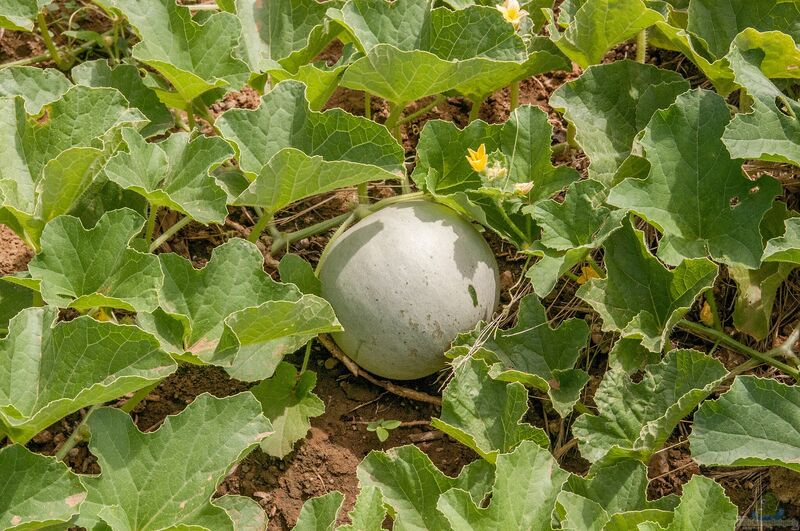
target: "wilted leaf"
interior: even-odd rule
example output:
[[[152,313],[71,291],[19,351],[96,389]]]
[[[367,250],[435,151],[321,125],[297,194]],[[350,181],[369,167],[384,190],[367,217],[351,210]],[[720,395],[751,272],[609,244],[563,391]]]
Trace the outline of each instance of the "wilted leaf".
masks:
[[[747,376],[737,376],[731,388],[717,400],[705,402],[694,415],[694,424],[689,440],[693,458],[703,466],[782,466],[800,473],[800,392],[797,386],[784,385],[776,380]]]
[[[591,305],[603,317],[603,331],[618,331],[624,337],[641,339],[643,347],[655,352],[660,351],[670,331],[688,310],[697,296],[711,286],[717,274],[717,266],[706,258],[685,260],[674,270],[667,269],[654,257],[650,254],[644,241],[644,234],[631,226],[630,220],[625,220],[621,228],[608,237],[604,245],[607,278],[591,280],[579,288],[577,295]]]
[[[644,461],[661,448],[680,420],[686,416],[719,385],[727,372],[720,362],[700,352],[692,350],[671,350],[660,363],[647,366],[641,381],[633,382],[624,371],[612,369],[606,373],[595,395],[599,415],[581,415],[573,425],[573,432],[578,439],[581,456],[596,462],[616,446],[615,455],[627,454]]]
[[[92,436],[89,446],[92,453],[97,456],[101,475],[82,479],[89,492],[77,524],[91,528],[100,520],[116,529],[156,530],[173,527],[198,525],[211,529],[234,529],[233,522],[223,509],[211,504],[211,496],[231,465],[239,461],[271,431],[270,423],[261,413],[260,405],[250,393],[242,393],[226,398],[216,398],[206,394],[199,395],[180,415],[168,417],[155,432],[143,433],[138,430],[129,416],[118,409],[102,408],[89,415],[88,423]]]
[[[524,386],[516,382],[510,383],[494,380],[489,376],[489,368],[481,359],[468,358],[455,361],[454,375],[442,393],[442,410],[439,417],[432,419],[431,425],[474,450],[489,462],[494,463],[498,454],[510,452],[523,441],[532,440],[542,446],[549,447],[549,438],[543,430],[521,421],[528,410],[528,393]]]
[[[118,308],[130,311],[153,311],[158,305],[158,292],[163,282],[163,275],[156,256],[131,249],[131,242],[144,226],[145,220],[131,209],[122,209],[105,213],[93,228],[86,229],[78,218],[70,216],[60,216],[46,226],[41,238],[42,249],[29,264],[28,268],[33,279],[41,281],[42,298],[48,304],[63,308],[74,308],[82,311],[102,307]]]
[[[29,530],[46,528],[67,522],[77,515],[82,501],[86,498],[86,491],[77,477],[65,465],[54,458],[32,453],[22,445],[14,444],[0,449],[0,490],[0,529]]]
[[[84,407],[105,402],[147,386],[173,373],[177,366],[151,336],[137,327],[97,321],[86,316],[67,322],[55,323],[58,312],[53,307],[25,309],[9,322],[9,335],[0,342],[0,428],[14,441],[24,443],[51,424]]]

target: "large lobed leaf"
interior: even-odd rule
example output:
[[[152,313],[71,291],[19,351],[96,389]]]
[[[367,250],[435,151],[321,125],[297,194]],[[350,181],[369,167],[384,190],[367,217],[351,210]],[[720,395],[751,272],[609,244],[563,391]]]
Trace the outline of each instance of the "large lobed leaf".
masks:
[[[51,3],[51,0],[0,0],[0,28],[6,28],[11,30],[24,31],[31,31],[35,20],[40,10],[45,6]]]
[[[44,105],[38,115],[27,114],[25,101],[21,98],[0,98],[0,154],[5,162],[0,169],[0,221],[7,224],[34,248],[38,249],[40,236],[45,224],[57,216],[69,212],[91,184],[107,159],[113,146],[107,141],[118,126],[139,124],[145,119],[138,110],[129,108],[128,102],[116,89],[75,86],[67,90],[60,99]]]
[[[469,357],[455,360],[454,375],[442,393],[442,408],[439,418],[432,419],[431,425],[469,447],[491,463],[495,464],[498,454],[510,452],[525,440],[532,440],[544,447],[548,447],[550,441],[545,431],[522,421],[528,410],[528,392],[518,381],[509,383],[492,379],[487,365],[479,359]]]
[[[76,476],[62,463],[55,459],[30,452],[23,445],[14,444],[0,449],[0,529],[29,530],[46,528],[70,521],[78,512],[81,504],[88,494]]]
[[[28,269],[33,279],[39,281],[43,300],[51,305],[63,308],[73,308],[84,312],[93,308],[106,307],[145,312],[155,310],[158,305],[158,294],[163,282],[163,275],[156,256],[138,251],[130,247],[132,241],[144,225],[145,220],[135,212],[127,208],[109,212],[103,215],[94,227],[86,229],[78,218],[71,216],[60,216],[52,221],[45,227],[41,239],[42,250],[30,261]]]
[[[670,331],[691,306],[697,296],[713,285],[718,269],[714,263],[705,258],[684,260],[673,270],[666,269],[648,250],[644,240],[644,234],[633,227],[629,218],[621,228],[608,237],[604,245],[605,253],[604,258],[608,276],[604,279],[593,279],[579,288],[577,296],[589,303],[603,318],[603,330],[620,332],[622,337],[639,338],[644,347],[654,352],[661,351]]]
[[[680,421],[687,415],[719,385],[727,372],[720,362],[697,351],[689,350],[672,350],[660,363],[647,366],[640,381],[632,382],[625,371],[613,368],[606,373],[594,397],[599,411],[599,415],[583,415],[574,422],[573,431],[578,440],[581,453],[586,459],[597,461],[614,448],[616,456],[626,454],[645,461],[655,452],[659,450]]]
[[[107,4],[120,10],[135,29],[142,41],[133,47],[133,57],[153,68],[173,85],[175,93],[158,90],[160,98],[170,106],[188,109],[195,99],[214,89],[239,89],[248,80],[249,70],[247,64],[232,55],[238,44],[241,31],[239,20],[235,15],[224,12],[211,15],[200,24],[192,18],[190,10],[186,7],[180,6],[173,0],[102,0]]]
[[[24,443],[51,424],[84,407],[105,402],[145,387],[167,376],[176,370],[176,365],[168,355],[160,349],[154,338],[137,327],[97,321],[87,316],[67,322],[56,323],[57,309],[48,307],[25,309],[10,321],[8,336],[0,344],[0,427],[12,440]]]
[[[90,415],[88,422],[92,435],[88,448],[97,456],[101,475],[82,479],[89,493],[77,524],[92,528],[101,521],[116,529],[158,530],[167,528],[196,526],[208,529],[234,530],[233,522],[226,511],[210,503],[217,486],[232,465],[241,459],[272,431],[270,423],[261,413],[261,407],[251,393],[243,393],[225,398],[216,398],[206,394],[199,395],[180,415],[168,417],[156,431],[147,433],[139,431],[129,416],[117,409],[101,408]]]
[[[684,258],[710,257],[727,264],[756,268],[760,265],[763,246],[758,226],[762,218],[772,205],[774,197],[780,193],[780,184],[768,175],[751,182],[741,171],[742,160],[731,159],[720,137],[730,120],[730,113],[723,98],[712,92],[696,89],[680,95],[668,109],[655,112],[647,127],[642,141],[651,169],[646,179],[627,178],[611,190],[608,200],[611,205],[632,210],[652,223],[664,234],[659,244],[659,256],[672,265],[677,265]]]
[[[784,385],[776,380],[747,376],[738,376],[729,390],[717,400],[705,402],[695,414],[692,432],[689,440],[693,458],[704,466],[782,466],[800,473],[800,393],[797,386]]]

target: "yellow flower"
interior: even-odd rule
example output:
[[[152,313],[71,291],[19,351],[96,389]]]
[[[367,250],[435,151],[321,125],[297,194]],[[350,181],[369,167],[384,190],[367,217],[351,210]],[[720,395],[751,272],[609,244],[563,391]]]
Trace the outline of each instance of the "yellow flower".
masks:
[[[600,274],[591,266],[583,266],[581,269],[581,274],[578,278],[576,282],[580,285],[584,284],[591,279],[596,278],[601,278]]]
[[[496,7],[503,15],[506,21],[512,24],[515,30],[518,29],[524,17],[528,15],[528,12],[520,8],[519,2],[516,0],[505,0],[503,5],[496,5]]]
[[[704,301],[703,305],[700,311],[699,317],[701,322],[707,326],[714,326],[714,316],[710,306],[708,302]]]
[[[474,171],[479,173],[485,171],[488,161],[488,157],[486,151],[485,144],[481,144],[476,152],[468,147],[469,154],[466,158]]]

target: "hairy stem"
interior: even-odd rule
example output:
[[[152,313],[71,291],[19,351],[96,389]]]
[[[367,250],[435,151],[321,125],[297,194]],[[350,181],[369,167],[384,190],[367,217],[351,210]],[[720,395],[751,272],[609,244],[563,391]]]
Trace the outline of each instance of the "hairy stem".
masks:
[[[739,342],[725,333],[688,320],[682,320],[677,324],[680,328],[715,340],[738,352],[761,362],[772,366],[791,376],[796,380],[800,380],[800,371],[793,367],[774,358],[775,355],[781,354],[780,348],[771,350],[766,353],[760,352]]]
[[[513,113],[516,108],[518,107],[519,103],[520,85],[520,81],[514,81],[510,86],[510,113]]]
[[[705,294],[705,299],[711,309],[713,321],[713,328],[723,333],[723,329],[722,322],[720,316],[716,299],[712,287],[707,290]]]
[[[468,123],[470,123],[477,119],[479,114],[480,108],[482,104],[482,101],[473,101],[468,118]]]
[[[568,142],[561,142],[551,146],[552,155],[559,155],[568,151],[571,147]]]
[[[438,105],[444,102],[446,98],[442,95],[437,95],[433,101],[421,108],[407,116],[398,121],[398,125],[404,125],[413,121],[427,113]]]
[[[300,372],[301,376],[307,369],[308,363],[310,359],[311,352],[313,339],[307,342],[306,346],[303,360]]]
[[[348,212],[320,222],[297,231],[282,234],[280,238],[273,240],[271,252],[274,255],[294,242],[319,234],[324,233],[342,224],[346,219],[352,215],[352,212]],[[390,205],[407,201],[424,198],[423,192],[413,192],[408,194],[400,195],[384,199],[363,207],[360,209],[369,212],[375,212]]]
[[[371,104],[371,97],[369,93],[365,91],[364,94],[364,114],[367,119],[372,119]]]
[[[60,461],[64,460],[70,451],[78,444],[83,441],[88,440],[91,434],[88,426],[86,422],[92,412],[100,406],[96,405],[90,408],[82,420],[75,429],[70,436],[58,450],[55,455],[56,459]]]
[[[272,214],[268,213],[264,213],[259,219],[252,229],[247,239],[252,243],[256,243],[259,239],[264,229],[272,222],[274,218]]]
[[[637,36],[636,41],[636,61],[640,63],[645,63],[647,54],[647,30],[643,29]]]
[[[401,126],[399,122],[405,107],[405,103],[392,103],[390,106],[390,113],[386,120],[385,125],[390,131],[401,146],[403,146]],[[401,180],[401,185],[403,194],[407,194],[411,191],[407,175],[404,171]]]
[[[145,231],[145,240],[148,244],[152,242],[158,210],[158,206],[150,204],[149,207],[149,212],[146,226]]]
[[[151,384],[139,390],[119,408],[122,411],[129,414],[140,403],[161,383],[161,380],[157,380]]]
[[[47,49],[51,57],[61,71],[67,71],[70,67],[69,62],[64,60],[54,43],[50,34],[48,26],[43,11],[40,11],[37,16],[37,22],[38,28]]]
[[[368,193],[368,182],[364,182],[359,184],[357,189],[358,193],[358,198],[359,204],[363,205],[367,205],[371,202]]]
[[[156,250],[180,230],[191,222],[191,217],[187,216],[180,219],[172,226],[163,233],[151,244],[149,248],[149,252],[153,252]]]
[[[527,237],[508,215],[500,199],[496,199],[495,202],[500,213],[505,222],[509,225],[515,234],[520,238],[521,242],[525,242],[529,239]]]
[[[315,269],[315,274],[318,276],[331,248],[333,243],[358,219],[357,210],[353,210],[350,214],[341,224],[329,239],[323,251],[320,256],[319,260]]]

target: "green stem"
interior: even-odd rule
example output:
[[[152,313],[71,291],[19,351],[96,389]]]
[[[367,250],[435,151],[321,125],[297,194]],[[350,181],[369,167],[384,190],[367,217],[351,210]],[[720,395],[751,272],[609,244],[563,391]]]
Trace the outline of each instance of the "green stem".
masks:
[[[98,405],[93,405],[87,412],[85,416],[75,429],[70,436],[58,450],[55,455],[56,459],[60,461],[64,460],[68,454],[75,446],[81,442],[89,439],[91,434],[86,421],[92,413],[94,411],[100,406]]]
[[[272,214],[264,213],[259,219],[254,226],[248,236],[247,240],[255,244],[259,239],[263,231],[267,226],[274,219]]]
[[[222,136],[222,132],[216,125],[216,121],[209,109],[202,101],[196,100],[193,103],[193,109],[198,111],[199,116],[206,120],[206,121],[212,128],[217,136]]]
[[[310,359],[312,344],[313,339],[308,341],[306,347],[300,373],[301,376],[307,369],[308,363]]]
[[[36,290],[34,290],[32,294],[32,306],[36,307],[40,307],[44,305],[43,302],[42,296],[40,291]]]
[[[180,219],[157,238],[149,247],[149,252],[153,252],[156,250],[180,230],[191,222],[191,218],[188,216]]]
[[[297,231],[282,234],[281,238],[273,240],[271,253],[276,254],[282,249],[287,247],[293,243],[315,235],[327,232],[343,223],[346,219],[352,215],[352,212],[348,212],[320,222]],[[380,200],[362,208],[369,212],[375,212],[390,205],[411,200],[422,199],[425,195],[421,192],[413,192],[408,194],[400,195]]]
[[[407,116],[398,121],[398,125],[404,125],[413,121],[427,113],[438,105],[444,102],[446,98],[442,95],[437,95],[433,101],[421,108]]]
[[[390,130],[399,144],[403,146],[401,127],[399,121],[405,107],[405,103],[390,103],[390,112],[384,125]],[[408,177],[404,171],[401,177],[402,194],[407,194],[411,192]]]
[[[740,353],[779,369],[785,373],[800,381],[800,371],[789,365],[775,359],[772,356],[777,353],[772,350],[766,353],[759,352],[741,343],[723,332],[705,326],[688,320],[681,320],[678,324],[679,328],[716,340],[730,348]]]
[[[149,212],[145,232],[145,240],[148,244],[152,242],[158,210],[158,206],[150,204],[149,208]]]
[[[502,217],[509,225],[517,236],[520,237],[521,242],[526,242],[528,239],[518,226],[511,220],[501,202],[500,199],[496,199],[495,203]]]
[[[323,251],[320,256],[319,260],[315,269],[315,274],[318,276],[330,250],[333,244],[357,219],[357,211],[353,210],[350,214],[341,224],[329,239]]]
[[[712,312],[713,322],[713,326],[717,331],[723,332],[723,328],[722,323],[719,312],[717,303],[713,291],[713,287],[707,290],[705,294],[705,299],[709,306]]]
[[[647,30],[643,29],[637,36],[636,41],[636,61],[640,63],[645,63],[646,59],[647,51]]]
[[[559,155],[568,151],[571,147],[568,142],[561,142],[551,146],[552,155]]]
[[[605,269],[601,266],[592,258],[590,253],[587,253],[586,258],[586,260],[596,272],[603,276],[607,275]]]
[[[471,123],[478,118],[479,113],[482,101],[478,100],[479,101],[472,101],[472,106],[468,118],[468,123]]]
[[[519,104],[520,85],[520,81],[514,81],[510,86],[510,112],[513,113]]]
[[[358,191],[358,200],[360,205],[367,205],[371,202],[368,193],[368,182],[364,182],[359,184],[357,189]]]
[[[575,403],[574,408],[576,412],[583,414],[593,414],[593,412],[584,404],[579,401]]]
[[[574,125],[572,122],[568,122],[567,126],[566,137],[566,141],[569,146],[576,149],[580,148],[576,140],[576,130]]]
[[[371,104],[371,97],[369,93],[368,92],[364,92],[364,114],[367,119],[372,119]]]
[[[69,69],[70,65],[62,57],[54,43],[50,35],[48,26],[43,11],[40,11],[37,16],[37,23],[39,31],[44,41],[46,47],[52,58],[60,70],[65,71]]]
[[[162,382],[159,380],[139,390],[119,408],[122,411],[129,414],[140,403]]]
[[[193,105],[190,103],[186,112],[187,114],[187,120],[190,131],[194,131],[194,130],[196,126],[196,120],[193,111]]]

